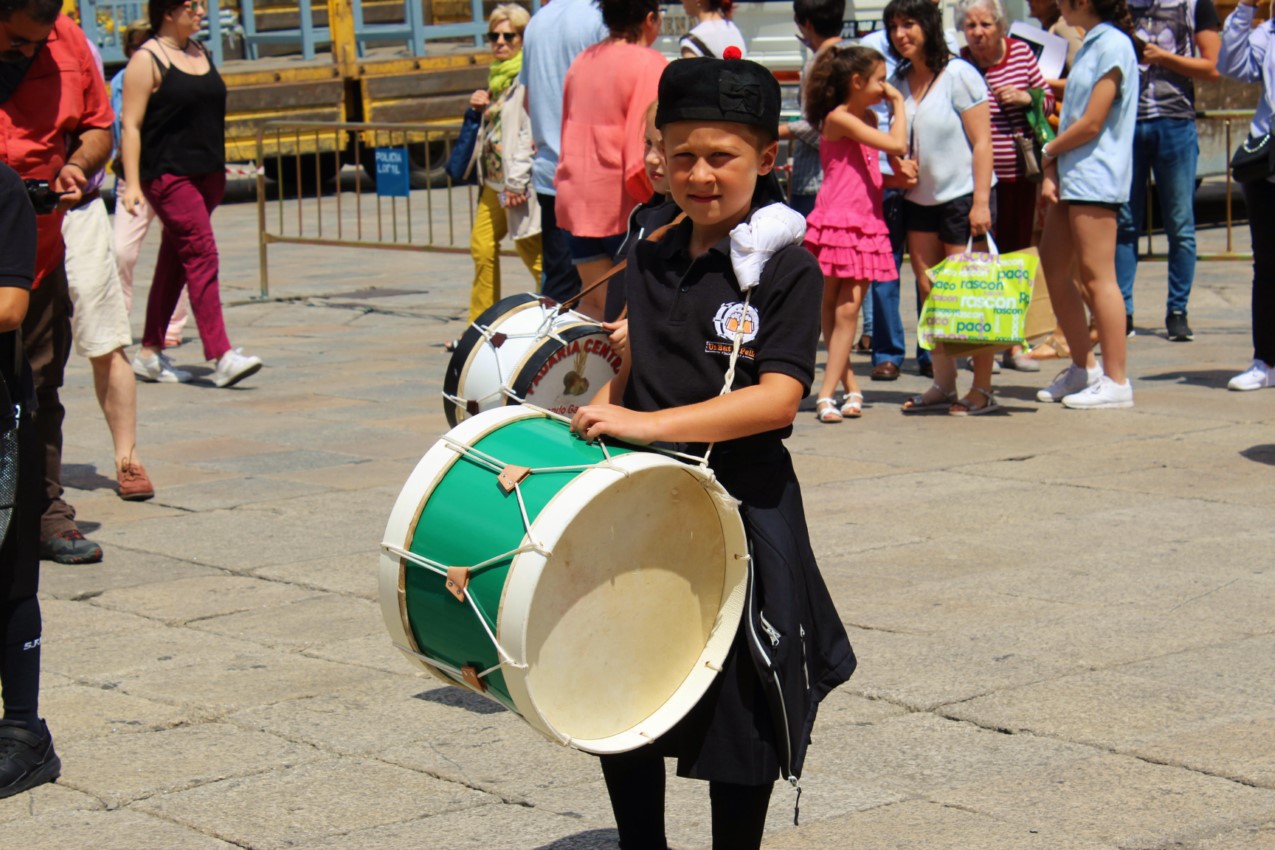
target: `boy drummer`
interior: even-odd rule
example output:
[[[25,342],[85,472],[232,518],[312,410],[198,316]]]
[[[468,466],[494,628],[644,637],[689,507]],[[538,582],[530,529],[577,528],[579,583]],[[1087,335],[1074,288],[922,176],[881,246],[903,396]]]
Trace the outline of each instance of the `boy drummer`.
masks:
[[[641,242],[632,249],[623,284],[628,303],[630,356],[620,374],[573,417],[572,428],[589,440],[605,434],[640,443],[663,443],[699,455],[712,443],[712,470],[737,500],[751,541],[751,590],[743,624],[722,672],[700,703],[681,723],[651,746],[601,759],[623,850],[665,849],[663,756],[678,757],[678,775],[710,781],[714,848],[759,848],[773,782],[781,776],[797,782],[819,701],[854,672],[855,658],[811,551],[797,480],[783,442],[813,379],[823,278],[815,259],[799,245],[778,250],[766,264],[756,289],[742,289],[732,269],[730,233],[763,204],[776,156],[780,95],[775,78],[761,66],[738,59],[692,58],[671,63],[661,77],[656,123],[662,132],[671,195],[688,216],[658,243]],[[719,394],[735,361],[731,393]]]

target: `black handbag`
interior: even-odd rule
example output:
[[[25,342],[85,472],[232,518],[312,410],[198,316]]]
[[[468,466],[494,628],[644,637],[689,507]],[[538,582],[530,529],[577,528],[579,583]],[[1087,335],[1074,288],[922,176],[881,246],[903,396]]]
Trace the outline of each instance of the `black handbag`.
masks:
[[[462,125],[457,138],[452,147],[451,153],[444,169],[455,185],[472,185],[477,184],[475,169],[470,168],[482,120],[482,112],[472,107],[465,111]]]
[[[1275,175],[1275,148],[1272,144],[1271,132],[1259,138],[1250,137],[1236,149],[1230,163],[1233,180],[1242,183],[1250,183],[1259,182]]]

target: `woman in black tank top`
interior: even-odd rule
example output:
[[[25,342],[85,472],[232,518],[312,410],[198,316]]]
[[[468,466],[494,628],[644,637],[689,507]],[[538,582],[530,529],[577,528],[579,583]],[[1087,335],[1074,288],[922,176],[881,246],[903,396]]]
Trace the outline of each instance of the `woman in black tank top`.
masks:
[[[217,387],[229,387],[260,370],[263,362],[232,347],[226,333],[219,291],[219,262],[210,216],[225,192],[224,144],[226,87],[204,48],[194,38],[205,11],[204,0],[150,0],[148,10],[153,35],[131,58],[125,72],[121,143],[126,185],[119,214],[135,215],[143,197],[165,225],[147,308],[142,345],[132,364],[136,374],[145,381],[172,383],[190,381],[190,373],[176,369],[163,353],[166,329],[185,285],[207,359],[217,363],[211,379]]]

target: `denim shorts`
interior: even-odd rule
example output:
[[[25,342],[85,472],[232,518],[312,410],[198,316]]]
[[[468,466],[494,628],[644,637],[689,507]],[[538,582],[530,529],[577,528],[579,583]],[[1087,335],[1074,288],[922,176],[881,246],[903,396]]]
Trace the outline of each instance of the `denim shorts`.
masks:
[[[618,260],[617,254],[625,241],[627,233],[621,233],[604,237],[584,237],[569,235],[568,244],[571,257],[574,265],[605,259],[615,262]]]

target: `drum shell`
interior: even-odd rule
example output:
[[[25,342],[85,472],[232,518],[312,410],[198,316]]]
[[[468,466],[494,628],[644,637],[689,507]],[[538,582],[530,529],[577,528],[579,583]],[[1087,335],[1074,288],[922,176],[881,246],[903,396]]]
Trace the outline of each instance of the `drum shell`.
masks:
[[[640,746],[673,726],[699,699],[725,657],[738,626],[746,579],[746,542],[735,504],[706,472],[657,454],[610,447],[608,461],[599,448],[574,439],[546,450],[540,424],[518,421],[536,417],[526,409],[506,408],[469,419],[448,435],[488,454],[510,453],[515,442],[537,456],[539,466],[561,466],[582,458],[593,465],[574,474],[532,474],[521,487],[532,529],[490,530],[508,518],[515,496],[497,504],[489,494],[467,508],[458,493],[496,489],[473,479],[476,471],[451,448],[437,446],[422,460],[400,496],[386,533],[386,542],[413,551],[432,548],[431,560],[477,563],[535,538],[545,551],[524,551],[498,566],[472,573],[470,592],[491,618],[500,645],[527,668],[507,666],[485,677],[486,695],[514,710],[545,736],[590,752],[620,752]],[[498,663],[498,655],[469,608],[441,589],[442,578],[387,553],[381,568],[382,610],[392,637],[410,655],[421,653],[483,669]],[[675,549],[706,547],[723,561],[715,565],[657,563],[640,528],[662,500],[633,498],[652,482],[673,501],[669,515],[654,517],[667,538],[677,522],[692,522],[691,531],[673,532]],[[630,550],[616,554],[617,566],[591,567],[612,537]],[[674,671],[654,669],[651,659],[634,657],[652,646],[657,654],[681,659]],[[673,595],[684,584],[698,589],[692,598],[679,597],[666,606],[652,600],[651,594]],[[656,636],[641,633],[643,621],[673,618]],[[445,681],[474,689],[461,678],[422,664]],[[628,682],[607,678],[612,668],[627,671]],[[629,693],[635,682],[650,683],[637,698]],[[619,621],[629,611],[641,612],[640,620]],[[519,432],[502,436],[499,431],[515,422]],[[595,720],[595,706],[615,714]],[[580,680],[580,696],[567,698]],[[660,649],[662,637],[676,643]]]
[[[469,415],[524,400],[569,417],[579,405],[588,402],[600,387],[620,371],[623,359],[610,347],[609,334],[595,321],[527,292],[502,299],[478,317],[461,337],[444,374],[444,412],[452,427]],[[545,375],[549,369],[567,374]],[[563,357],[571,357],[574,363],[563,363]],[[557,379],[545,383],[546,376]],[[499,345],[492,341],[499,334]]]

